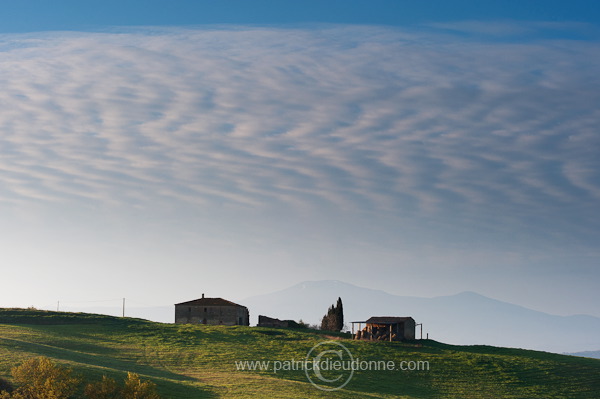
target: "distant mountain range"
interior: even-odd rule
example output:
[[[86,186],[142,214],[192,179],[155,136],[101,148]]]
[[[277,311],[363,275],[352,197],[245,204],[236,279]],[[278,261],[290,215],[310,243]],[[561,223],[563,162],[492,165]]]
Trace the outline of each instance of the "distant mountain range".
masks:
[[[480,344],[550,351],[555,353],[594,351],[600,347],[600,318],[586,315],[560,316],[548,314],[486,297],[473,292],[465,292],[454,295],[427,298],[392,295],[383,291],[360,287],[341,281],[307,281],[274,293],[250,297],[238,302],[250,308],[251,323],[256,323],[259,314],[282,319],[302,320],[314,324],[318,324],[329,306],[341,296],[344,306],[345,320],[349,328],[351,321],[363,321],[372,316],[411,316],[419,323],[423,323],[423,336],[447,343],[466,345]],[[420,337],[420,327],[416,335]]]
[[[423,325],[423,336],[450,344],[469,345],[479,344],[541,350],[590,357],[600,349],[600,318],[586,315],[558,316],[536,311],[520,306],[492,299],[473,292],[465,292],[454,295],[428,298],[392,295],[383,291],[365,288],[338,281],[307,281],[273,293],[250,297],[245,299],[225,298],[248,307],[252,325],[257,324],[258,314],[283,319],[302,320],[311,324],[319,324],[328,307],[335,303],[338,297],[342,297],[346,324],[351,327],[350,321],[363,321],[372,316],[410,316]],[[142,318],[167,323],[174,323],[174,305],[155,307],[126,307],[126,316]],[[61,307],[64,311],[84,311],[118,316],[122,313],[120,307],[80,309]],[[419,326],[416,337],[420,336]]]

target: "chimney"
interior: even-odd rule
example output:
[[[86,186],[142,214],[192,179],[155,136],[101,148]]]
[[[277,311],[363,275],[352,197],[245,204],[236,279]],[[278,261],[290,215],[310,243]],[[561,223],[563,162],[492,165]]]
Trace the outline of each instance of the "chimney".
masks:
[[[204,293],[202,293],[202,299],[204,299]]]

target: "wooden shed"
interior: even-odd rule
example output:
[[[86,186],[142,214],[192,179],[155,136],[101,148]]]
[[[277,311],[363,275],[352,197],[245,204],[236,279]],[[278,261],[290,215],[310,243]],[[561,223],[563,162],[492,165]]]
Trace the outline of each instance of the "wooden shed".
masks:
[[[386,316],[384,317],[372,317],[365,321],[352,322],[352,330],[355,339],[364,340],[377,340],[394,341],[415,340],[415,331],[416,325],[415,320],[411,317],[392,317]],[[358,331],[354,334],[354,325],[358,323]],[[361,328],[364,323],[365,327]]]

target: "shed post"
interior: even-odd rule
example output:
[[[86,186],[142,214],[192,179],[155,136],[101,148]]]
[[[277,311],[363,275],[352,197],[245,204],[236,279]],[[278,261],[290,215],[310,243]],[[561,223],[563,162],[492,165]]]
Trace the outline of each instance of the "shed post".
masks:
[[[422,341],[423,337],[422,334],[423,330],[422,327],[422,323],[419,323],[415,324],[415,327],[418,326],[420,326],[420,338]]]

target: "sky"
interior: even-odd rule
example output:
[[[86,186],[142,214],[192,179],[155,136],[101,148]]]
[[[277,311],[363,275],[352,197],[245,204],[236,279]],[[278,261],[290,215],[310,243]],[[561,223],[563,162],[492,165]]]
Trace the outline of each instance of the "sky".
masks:
[[[235,300],[276,291],[306,280],[338,280],[399,295],[431,297],[471,291],[553,314],[600,314],[600,212],[600,110],[600,7],[591,1],[418,2],[406,1],[219,1],[25,1],[0,3],[0,224],[1,306],[53,308],[57,304],[119,306],[124,296],[134,305],[169,305],[207,295]]]

